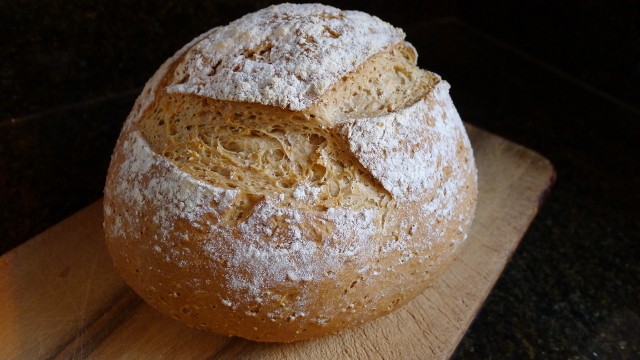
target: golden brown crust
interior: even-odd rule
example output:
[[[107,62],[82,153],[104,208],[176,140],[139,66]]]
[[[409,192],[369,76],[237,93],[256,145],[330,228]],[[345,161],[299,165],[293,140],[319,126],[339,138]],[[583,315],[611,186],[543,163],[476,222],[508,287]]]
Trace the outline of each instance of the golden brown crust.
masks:
[[[165,92],[189,47],[184,49],[158,71],[136,103],[114,151],[105,190],[105,236],[110,254],[128,284],[155,308],[192,326],[260,341],[293,341],[328,335],[393,311],[423,291],[456,255],[473,218],[477,193],[475,167],[469,141],[448,93],[448,85],[433,74],[417,69],[411,45],[402,43],[386,49],[353,70],[309,107],[298,112],[260,104],[238,103]],[[395,71],[378,84],[365,85],[368,72],[387,66]],[[389,94],[371,97],[371,102],[384,105],[370,108],[361,94],[381,91]],[[353,92],[347,107],[335,100]]]

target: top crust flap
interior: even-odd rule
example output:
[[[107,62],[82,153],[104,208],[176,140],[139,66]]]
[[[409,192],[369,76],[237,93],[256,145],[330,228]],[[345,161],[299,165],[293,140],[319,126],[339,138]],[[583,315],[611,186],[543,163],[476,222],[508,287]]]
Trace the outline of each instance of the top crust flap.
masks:
[[[342,11],[332,7],[316,4],[297,5],[293,4],[280,4],[247,15],[223,27],[216,28],[191,48],[175,70],[172,81],[167,88],[168,93],[194,94],[220,100],[251,102],[276,106],[297,111],[305,109],[329,89],[346,74],[352,71],[374,54],[403,40],[405,36],[403,31],[373,16],[357,11]]]

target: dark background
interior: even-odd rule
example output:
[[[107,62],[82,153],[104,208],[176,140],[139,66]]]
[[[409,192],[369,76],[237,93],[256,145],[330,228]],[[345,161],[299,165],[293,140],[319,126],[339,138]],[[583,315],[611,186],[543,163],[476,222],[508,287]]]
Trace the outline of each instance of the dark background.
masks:
[[[418,48],[420,65],[440,74],[452,84],[452,94],[463,120],[534,149],[551,160],[557,171],[557,183],[508,266],[454,355],[455,359],[640,359],[640,167],[637,159],[640,152],[640,10],[639,1],[449,1],[421,1],[326,1],[340,8],[364,10],[406,30],[408,40]],[[167,57],[201,32],[273,3],[268,1],[32,1],[0,1],[0,253],[5,252],[101,197],[110,154],[121,126],[143,84]]]

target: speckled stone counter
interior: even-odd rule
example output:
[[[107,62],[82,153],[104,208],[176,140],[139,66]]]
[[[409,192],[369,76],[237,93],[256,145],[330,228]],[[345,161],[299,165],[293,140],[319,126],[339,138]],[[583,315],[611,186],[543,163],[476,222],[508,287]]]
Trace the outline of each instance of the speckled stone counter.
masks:
[[[571,3],[521,8],[503,1],[491,9],[466,1],[447,3],[426,1],[410,12],[395,3],[375,2],[335,2],[339,7],[363,9],[406,29],[408,40],[418,48],[420,65],[440,74],[452,84],[452,96],[464,120],[537,151],[551,160],[557,170],[557,182],[503,274],[454,355],[454,359],[636,359],[640,358],[640,167],[637,153],[640,148],[640,62],[638,29],[630,19],[639,14],[633,2],[619,2],[612,6],[587,1],[575,19],[562,24],[559,18],[570,13]],[[262,1],[214,1],[198,4],[140,2],[124,7],[104,1],[82,6],[66,2],[52,2],[46,6],[30,1],[0,5],[1,58],[0,167],[0,252],[5,252],[100,197],[112,147],[123,122],[144,82],[166,57],[198,33],[268,4]],[[605,44],[616,38],[623,50],[603,45],[590,52],[588,48]],[[600,32],[578,32],[591,26],[592,21]],[[554,15],[545,23],[545,10]]]

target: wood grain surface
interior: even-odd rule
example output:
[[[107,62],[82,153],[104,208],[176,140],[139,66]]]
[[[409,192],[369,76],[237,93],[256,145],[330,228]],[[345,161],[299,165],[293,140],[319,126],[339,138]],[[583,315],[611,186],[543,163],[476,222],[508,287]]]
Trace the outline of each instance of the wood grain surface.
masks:
[[[104,244],[102,229],[102,202],[98,201],[0,258],[0,359],[146,359],[195,359],[206,358],[239,359],[442,359],[450,356],[487,296],[536,213],[555,176],[550,163],[538,154],[491,134],[469,126],[468,130],[474,150],[479,171],[479,197],[476,217],[461,255],[434,285],[404,307],[384,317],[336,336],[289,344],[264,344],[194,330],[163,316],[147,305],[124,284],[113,268]]]

